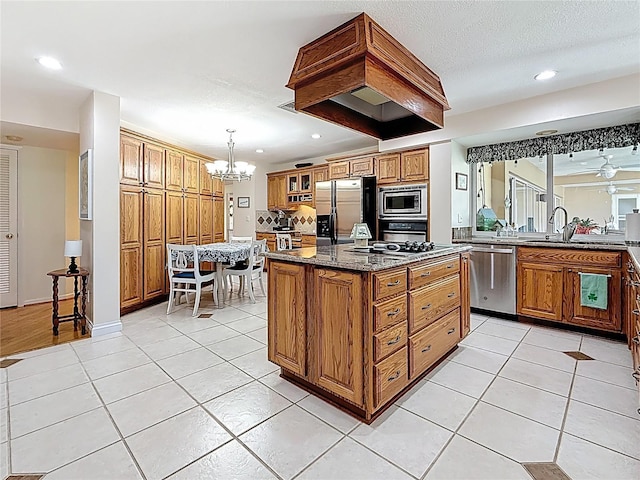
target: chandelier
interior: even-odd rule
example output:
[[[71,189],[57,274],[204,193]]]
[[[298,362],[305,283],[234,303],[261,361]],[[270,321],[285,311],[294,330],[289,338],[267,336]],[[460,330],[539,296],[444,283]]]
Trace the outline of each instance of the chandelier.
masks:
[[[222,160],[217,160],[207,163],[206,166],[208,173],[213,177],[225,181],[235,181],[250,180],[256,167],[243,161],[234,162],[234,146],[232,136],[235,131],[234,129],[226,129],[229,134],[228,149],[229,147],[228,161]]]

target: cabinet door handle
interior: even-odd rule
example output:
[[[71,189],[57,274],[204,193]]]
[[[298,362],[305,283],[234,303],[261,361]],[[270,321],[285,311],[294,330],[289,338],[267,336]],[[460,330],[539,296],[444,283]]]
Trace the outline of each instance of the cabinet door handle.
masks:
[[[387,285],[388,287],[395,286],[400,284],[400,280],[396,280],[395,282],[391,282],[387,283]]]
[[[399,342],[401,337],[399,334],[395,339],[388,342],[387,341],[387,345],[391,345],[395,344]]]
[[[638,335],[632,338],[632,342],[638,345],[640,345],[640,335]]]
[[[431,350],[432,345],[428,345],[428,346],[421,350],[421,353],[425,353]]]
[[[455,332],[455,328],[450,329],[447,333],[449,334],[447,335],[449,335]]]
[[[455,266],[452,264],[449,265],[445,268],[450,269],[451,269]]]
[[[639,316],[640,316],[640,309],[633,309],[632,312],[634,315]]]
[[[426,305],[421,308],[423,310],[429,309],[432,305],[431,303],[430,303]]]
[[[395,310],[387,313],[387,315],[388,317],[398,315],[400,311],[400,308],[398,308]]]
[[[451,294],[450,292],[447,296],[449,297],[447,298],[451,298],[455,297],[455,293],[453,292]]]
[[[390,382],[398,378],[399,377],[401,372],[399,371],[398,370],[395,374],[388,378],[389,383]]]
[[[636,371],[635,371],[631,374],[635,380],[637,386],[640,381],[640,372]]]
[[[419,276],[423,278],[426,277],[430,276],[431,272],[429,271],[424,273],[423,273]]]

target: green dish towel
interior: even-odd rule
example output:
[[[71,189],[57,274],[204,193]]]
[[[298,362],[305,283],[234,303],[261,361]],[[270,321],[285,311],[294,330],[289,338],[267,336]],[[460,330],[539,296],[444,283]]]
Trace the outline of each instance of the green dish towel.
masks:
[[[580,276],[581,298],[581,306],[605,310],[607,309],[608,297],[608,275],[598,274],[591,274],[581,273]]]

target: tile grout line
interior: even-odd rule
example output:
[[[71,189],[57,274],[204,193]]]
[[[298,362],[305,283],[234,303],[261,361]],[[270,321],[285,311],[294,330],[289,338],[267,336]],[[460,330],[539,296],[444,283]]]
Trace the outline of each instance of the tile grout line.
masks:
[[[520,340],[499,370],[494,375],[494,377],[487,386],[458,426],[451,437],[435,458],[421,477],[421,480],[424,480],[433,467],[437,462],[456,435],[460,435],[462,437],[495,453],[516,463],[521,464],[521,463],[511,458],[506,455],[496,451],[469,438],[459,434],[460,429],[461,429],[480,403],[485,394],[491,387],[505,366],[512,357],[514,352],[522,343],[526,335]]]
[[[568,414],[569,407],[577,370],[578,366],[578,360],[576,360],[572,377],[566,403],[562,421],[558,438],[555,451],[554,452],[553,462],[557,465],[557,461],[559,454],[559,452]],[[577,348],[579,352],[582,346],[583,338],[581,338],[579,347]]]

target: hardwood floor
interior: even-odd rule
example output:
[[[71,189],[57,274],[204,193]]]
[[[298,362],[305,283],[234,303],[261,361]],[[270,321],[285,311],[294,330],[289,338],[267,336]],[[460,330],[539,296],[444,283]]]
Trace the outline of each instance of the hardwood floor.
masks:
[[[0,356],[8,356],[13,354],[64,343],[84,338],[89,338],[90,334],[81,335],[79,326],[77,331],[73,331],[73,322],[65,322],[60,324],[58,337],[53,335],[51,318],[53,305],[49,302],[40,304],[14,308],[0,309]],[[73,299],[59,301],[59,315],[65,315],[73,312]]]

